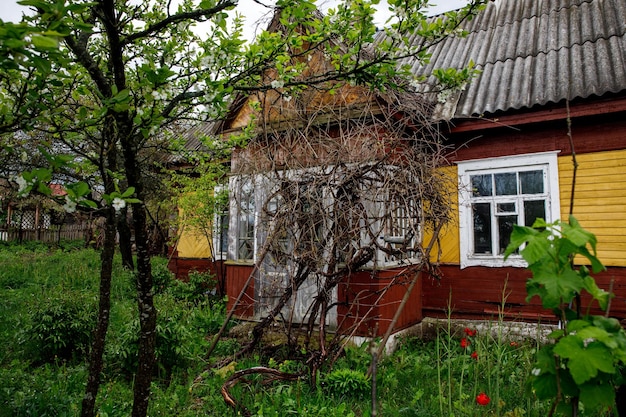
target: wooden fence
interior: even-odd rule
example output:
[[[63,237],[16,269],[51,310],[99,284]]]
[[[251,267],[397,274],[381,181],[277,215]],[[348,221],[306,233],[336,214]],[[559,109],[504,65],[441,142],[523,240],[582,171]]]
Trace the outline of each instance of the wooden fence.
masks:
[[[62,240],[84,240],[90,232],[90,226],[86,223],[81,224],[63,225],[52,225],[47,228],[27,229],[8,227],[0,227],[0,241],[25,241],[36,240],[46,242],[58,242]]]

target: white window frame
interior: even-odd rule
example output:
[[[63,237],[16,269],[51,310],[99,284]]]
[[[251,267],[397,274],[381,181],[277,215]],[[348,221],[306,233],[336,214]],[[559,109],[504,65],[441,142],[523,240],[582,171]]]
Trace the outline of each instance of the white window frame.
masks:
[[[527,264],[520,255],[513,254],[505,261],[503,255],[493,254],[473,254],[474,229],[472,207],[472,194],[470,176],[482,174],[528,170],[533,168],[542,169],[545,173],[544,182],[546,198],[546,222],[553,222],[560,218],[560,201],[558,171],[558,151],[551,151],[538,153],[508,156],[458,162],[459,196],[459,228],[460,250],[460,264],[461,268],[472,266],[503,267],[507,266],[518,267],[526,267]],[[495,233],[492,229],[492,240]]]
[[[231,200],[230,197],[225,211],[221,211],[215,210],[213,222],[213,258],[216,260],[226,260],[228,255],[229,239],[229,229],[231,226],[230,222],[231,204]],[[216,195],[223,192],[228,189],[226,185],[220,185],[215,187],[214,191]],[[225,215],[227,218],[227,226],[226,230],[222,230],[222,220]],[[221,245],[222,241],[221,240],[225,234],[226,238],[226,246]]]
[[[416,248],[421,245],[422,237],[422,224],[423,216],[420,202],[412,200],[407,202],[398,200],[398,196],[385,191],[385,197],[383,201],[376,203],[382,206],[378,209],[388,212],[389,216],[383,220],[378,238],[379,244],[389,246],[393,248],[400,246]],[[401,265],[416,264],[420,259],[421,253],[418,249],[411,255],[405,257],[385,254],[382,250],[378,249],[372,265],[371,261],[369,266],[375,269],[390,269]],[[419,210],[420,214],[417,225],[413,224],[414,219],[410,216]],[[407,210],[406,204],[414,205],[412,211]],[[412,236],[406,235],[413,232]]]
[[[228,244],[228,259],[237,263],[255,263],[257,254],[257,234],[258,218],[257,179],[253,176],[244,175],[246,176],[234,176],[230,178],[229,183],[230,198],[229,199],[229,212],[230,216],[229,221]],[[253,216],[252,256],[253,257],[244,259],[239,257],[240,218],[241,214],[240,200],[242,192],[250,192],[254,201]]]

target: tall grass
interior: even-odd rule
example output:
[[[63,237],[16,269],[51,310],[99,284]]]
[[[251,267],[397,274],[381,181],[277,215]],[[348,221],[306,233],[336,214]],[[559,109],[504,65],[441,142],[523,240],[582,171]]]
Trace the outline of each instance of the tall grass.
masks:
[[[547,405],[535,400],[525,386],[538,344],[532,340],[511,340],[501,330],[498,319],[479,328],[456,326],[452,320],[443,320],[434,339],[404,338],[395,353],[379,361],[377,381],[377,410],[379,416],[418,416],[431,417],[470,416],[537,417],[546,415]],[[55,357],[35,360],[29,346],[33,339],[27,330],[33,328],[36,306],[68,297],[96,300],[99,271],[99,253],[93,250],[5,247],[0,246],[0,335],[4,345],[0,352],[0,416],[77,416],[86,378],[85,356]],[[225,404],[220,393],[222,382],[235,370],[261,365],[287,370],[302,369],[303,365],[277,351],[263,350],[224,369],[214,370],[208,367],[219,358],[204,358],[208,343],[224,317],[224,304],[202,291],[204,278],[198,274],[191,284],[173,284],[162,259],[155,259],[159,285],[155,301],[161,315],[158,323],[160,346],[156,348],[159,361],[149,414],[153,416],[221,416],[236,415]],[[368,347],[348,347],[333,369],[324,369],[313,386],[307,378],[292,383],[254,380],[235,386],[232,394],[256,416],[370,416],[372,411],[368,391],[372,382],[365,376],[371,360]],[[116,258],[113,281],[111,319],[102,385],[97,403],[99,417],[129,416],[132,405],[132,376],[136,346],[136,308],[133,274],[124,270]],[[217,355],[231,355],[243,341],[227,339],[218,344]],[[489,405],[479,405],[475,399],[481,392],[490,397]],[[470,341],[466,348],[461,346],[462,337]]]

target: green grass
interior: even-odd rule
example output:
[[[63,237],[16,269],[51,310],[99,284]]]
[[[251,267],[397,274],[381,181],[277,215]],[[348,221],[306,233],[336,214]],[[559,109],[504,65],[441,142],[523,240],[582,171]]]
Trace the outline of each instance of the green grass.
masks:
[[[0,352],[0,416],[78,416],[87,373],[84,353],[77,348],[68,356],[43,356],[35,352],[42,340],[31,331],[72,332],[56,323],[63,321],[64,313],[73,324],[72,314],[87,315],[74,310],[75,304],[96,307],[99,271],[99,253],[89,249],[33,247],[2,245],[0,249],[0,336],[4,344]],[[469,336],[445,326],[433,342],[407,337],[393,355],[383,358],[377,366],[377,408],[379,416],[472,416],[537,417],[546,415],[549,405],[535,400],[525,387],[538,345],[530,341],[512,343],[497,333],[486,332]],[[289,371],[303,368],[295,359],[281,356],[269,357],[256,354],[239,362],[229,370],[208,370],[204,355],[224,316],[223,302],[207,298],[200,290],[202,277],[188,287],[170,283],[165,266],[166,260],[155,259],[160,289],[154,300],[160,312],[158,357],[160,365],[156,371],[149,414],[153,416],[236,416],[224,403],[220,391],[224,379],[232,371],[258,365],[270,366]],[[371,360],[368,348],[349,347],[332,369],[324,369],[312,387],[307,379],[291,383],[280,381],[268,383],[257,378],[233,387],[232,394],[257,416],[371,416],[370,388],[372,381],[365,376]],[[136,360],[137,322],[132,273],[124,271],[116,258],[113,281],[111,319],[101,391],[97,403],[99,417],[128,416],[132,407],[132,374]],[[227,355],[237,350],[241,343],[233,338],[219,342],[216,355]],[[43,319],[51,305],[60,315],[54,326]],[[475,398],[482,391],[492,399],[486,407],[477,404]],[[460,346],[462,336],[471,341],[467,349]],[[67,297],[81,302],[68,303]]]

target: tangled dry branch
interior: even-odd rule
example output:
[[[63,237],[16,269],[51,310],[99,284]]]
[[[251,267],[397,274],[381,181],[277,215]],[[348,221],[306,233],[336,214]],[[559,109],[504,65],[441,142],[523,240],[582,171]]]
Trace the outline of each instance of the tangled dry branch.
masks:
[[[301,342],[310,353],[308,362],[312,377],[324,361],[335,358],[342,345],[342,336],[350,335],[376,317],[372,313],[387,291],[398,285],[407,286],[418,277],[420,271],[431,273],[435,268],[430,256],[424,252],[423,244],[426,235],[431,242],[450,217],[450,194],[457,189],[439,169],[445,164],[445,148],[436,126],[430,120],[431,110],[426,100],[412,94],[377,94],[357,87],[343,86],[325,101],[304,92],[285,100],[272,91],[258,96],[264,110],[258,136],[233,157],[235,199],[240,216],[257,215],[259,219],[254,237],[265,248],[262,259],[256,259],[255,278],[255,312],[261,318],[252,333],[254,338],[242,351],[248,351],[259,343],[265,331],[274,323],[279,322],[293,345]],[[374,293],[356,293],[348,305],[337,298],[338,286],[348,283],[355,272],[366,270],[377,280],[377,270],[395,271],[387,283]],[[326,336],[328,324],[341,328],[331,339]],[[304,341],[298,341],[296,335],[302,328],[306,329]],[[339,323],[337,311],[340,306],[346,311]]]

